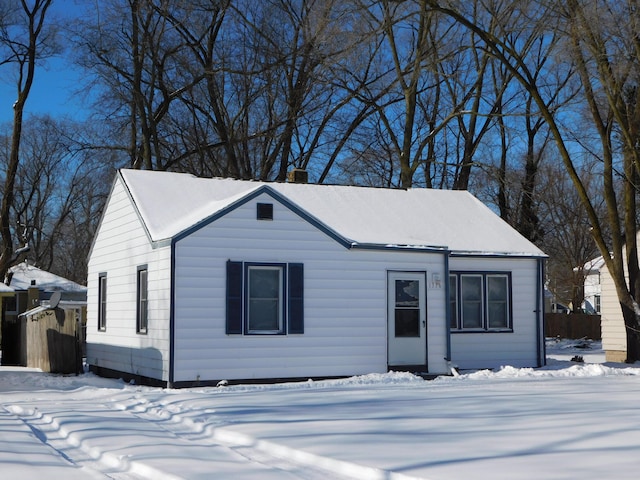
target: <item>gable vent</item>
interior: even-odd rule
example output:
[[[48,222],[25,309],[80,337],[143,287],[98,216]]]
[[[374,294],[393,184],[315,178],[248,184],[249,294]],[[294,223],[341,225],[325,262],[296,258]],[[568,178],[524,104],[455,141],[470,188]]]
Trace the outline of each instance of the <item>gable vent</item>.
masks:
[[[257,203],[257,220],[273,220],[273,204],[261,203]]]

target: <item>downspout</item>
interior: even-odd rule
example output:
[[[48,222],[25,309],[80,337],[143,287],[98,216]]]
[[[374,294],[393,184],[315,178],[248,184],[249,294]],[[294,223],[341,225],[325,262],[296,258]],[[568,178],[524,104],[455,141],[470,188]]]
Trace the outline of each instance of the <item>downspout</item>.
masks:
[[[169,332],[169,367],[167,388],[172,388],[174,383],[175,357],[175,270],[175,257],[176,259],[175,251],[176,247],[175,238],[172,238],[171,242],[170,275],[170,302],[169,313],[170,317]]]
[[[535,311],[536,315],[537,333],[537,364],[540,368],[546,364],[546,344],[544,340],[545,323],[544,314],[544,259],[540,257],[537,261],[537,266],[538,280],[536,283],[536,300],[537,306]]]
[[[446,333],[446,355],[445,360],[450,374],[456,374],[457,372],[452,364],[451,351],[451,308],[449,299],[450,297],[450,286],[449,277],[450,273],[449,268],[449,263],[450,251],[447,250],[444,254],[444,277],[443,281],[445,286],[445,311]]]

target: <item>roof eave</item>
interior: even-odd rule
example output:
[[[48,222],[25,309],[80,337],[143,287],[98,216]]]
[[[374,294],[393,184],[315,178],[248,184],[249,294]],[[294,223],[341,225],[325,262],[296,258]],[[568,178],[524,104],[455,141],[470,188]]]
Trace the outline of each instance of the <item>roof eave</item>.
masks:
[[[422,245],[383,244],[375,243],[370,243],[352,242],[349,246],[350,249],[378,250],[397,251],[407,251],[427,253],[445,253],[449,252],[449,248],[444,246]]]
[[[453,250],[450,253],[452,257],[471,257],[504,258],[548,258],[548,255],[542,252],[503,252],[475,251]]]

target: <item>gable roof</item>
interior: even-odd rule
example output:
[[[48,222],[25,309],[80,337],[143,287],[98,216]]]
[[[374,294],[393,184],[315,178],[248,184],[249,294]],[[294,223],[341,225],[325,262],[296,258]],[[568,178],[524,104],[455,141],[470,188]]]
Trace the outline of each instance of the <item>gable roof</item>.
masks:
[[[119,177],[125,185],[151,240],[155,242],[171,239],[234,208],[261,193],[267,193],[346,245],[357,247],[395,247],[420,249],[431,248],[447,249],[455,253],[532,256],[544,256],[543,252],[517,232],[469,192],[418,188],[408,190],[309,184],[273,183],[214,178],[200,178],[187,174],[123,169],[119,171]]]
[[[86,292],[87,287],[83,286],[65,278],[40,269],[25,262],[23,262],[10,268],[12,275],[11,281],[9,287],[16,291],[26,290],[30,288],[33,280],[35,282],[34,286],[44,291],[49,292],[59,291],[64,292],[77,292],[81,293]]]
[[[585,263],[583,267],[583,271],[587,274],[598,274],[605,264],[604,256],[599,256],[592,259],[586,263]]]

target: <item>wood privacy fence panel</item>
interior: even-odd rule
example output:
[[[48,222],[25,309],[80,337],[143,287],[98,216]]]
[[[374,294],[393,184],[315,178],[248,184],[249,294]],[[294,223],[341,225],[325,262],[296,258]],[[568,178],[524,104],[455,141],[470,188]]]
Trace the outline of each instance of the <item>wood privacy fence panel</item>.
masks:
[[[22,339],[22,364],[28,367],[41,368],[44,372],[61,373],[80,373],[82,359],[75,309],[64,310],[60,308],[56,308],[43,311],[35,314],[22,317],[23,332]]]
[[[600,315],[577,314],[545,313],[545,337],[556,337],[572,339],[587,338],[594,340],[601,340],[601,319]]]

